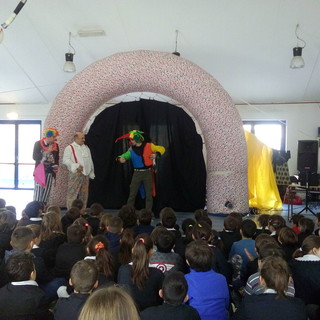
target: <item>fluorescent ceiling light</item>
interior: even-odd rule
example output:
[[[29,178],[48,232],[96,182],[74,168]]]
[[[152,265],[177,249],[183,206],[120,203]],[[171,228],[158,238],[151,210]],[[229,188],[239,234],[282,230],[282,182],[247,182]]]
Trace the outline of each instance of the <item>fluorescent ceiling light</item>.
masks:
[[[102,29],[81,29],[79,30],[78,31],[78,35],[81,37],[90,37],[101,36],[105,36],[105,31]]]

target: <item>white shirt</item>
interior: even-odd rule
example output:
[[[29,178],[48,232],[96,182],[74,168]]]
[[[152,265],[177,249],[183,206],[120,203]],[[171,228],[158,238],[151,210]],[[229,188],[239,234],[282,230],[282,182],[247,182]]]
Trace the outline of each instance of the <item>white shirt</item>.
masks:
[[[82,172],[85,176],[89,176],[89,178],[94,179],[95,176],[94,171],[94,167],[89,147],[85,145],[80,145],[75,142],[72,143],[77,160],[77,163],[74,156],[70,145],[65,148],[63,156],[63,162],[66,166],[70,172],[74,173],[76,172],[78,167],[81,165],[83,166],[83,170]]]

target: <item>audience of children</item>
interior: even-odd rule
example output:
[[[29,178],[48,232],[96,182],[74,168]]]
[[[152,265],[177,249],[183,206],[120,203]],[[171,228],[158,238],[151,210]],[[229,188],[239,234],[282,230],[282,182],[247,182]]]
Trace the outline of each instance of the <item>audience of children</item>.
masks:
[[[90,260],[83,260],[75,263],[71,270],[70,276],[69,283],[73,288],[73,292],[69,297],[65,298],[60,298],[57,302],[53,311],[55,320],[77,320],[80,313],[84,304],[89,297],[92,292],[98,285],[98,269],[94,261]]]
[[[320,258],[319,236],[308,236],[314,229],[313,220],[302,217],[300,223],[301,239],[305,239],[299,250],[295,251],[293,260],[291,255],[297,247],[297,237],[292,229],[285,227],[285,220],[279,216],[259,215],[256,220],[261,229],[257,229],[254,221],[247,218],[244,221],[239,213],[232,213],[224,219],[224,230],[218,232],[212,229],[212,221],[205,210],[195,210],[195,219],[187,219],[182,223],[183,237],[180,233],[175,212],[172,208],[164,208],[161,212],[161,225],[155,228],[151,225],[152,211],[142,209],[137,216],[133,207],[123,206],[116,215],[103,213],[103,206],[96,204],[86,211],[82,203],[75,201],[73,206],[62,219],[60,207],[53,206],[40,216],[42,208],[40,203],[33,202],[26,206],[25,214],[37,211],[38,217],[31,219],[26,216],[21,220],[29,227],[16,227],[15,215],[4,208],[0,208],[0,251],[4,257],[0,265],[0,288],[10,282],[6,268],[10,257],[25,252],[31,255],[37,274],[38,289],[48,302],[57,299],[57,287],[66,285],[69,278],[73,286],[68,287],[68,294],[64,288],[66,298],[59,300],[54,310],[56,319],[76,319],[84,303],[89,306],[86,310],[86,315],[103,314],[112,314],[112,320],[129,313],[133,320],[140,310],[142,320],[163,318],[168,319],[228,319],[228,311],[232,314],[229,302],[230,293],[231,300],[238,309],[234,319],[261,319],[252,312],[247,314],[252,302],[263,306],[268,303],[278,306],[274,300],[285,299],[279,305],[287,306],[289,316],[296,286],[296,297],[301,298],[307,306],[309,320],[319,319],[320,278],[318,274]],[[270,258],[285,259],[289,262],[295,282],[290,277],[288,287],[283,291],[287,297],[275,298],[279,289],[262,276],[263,265]],[[96,285],[96,280],[88,290],[76,288],[77,281],[88,284],[95,276],[83,276],[90,268],[84,264],[89,264],[96,269],[99,287],[95,293],[85,302]],[[101,297],[112,300],[114,305],[108,310],[99,306]],[[120,301],[115,302],[108,296],[113,289],[115,294],[129,310],[119,310]],[[232,266],[225,260],[228,256],[233,264],[235,281],[231,282]],[[126,292],[113,286],[115,279]],[[73,274],[73,266],[82,276],[76,278]],[[302,319],[301,308],[296,308],[298,319]],[[52,317],[45,302],[47,314],[41,318]],[[241,290],[247,282],[243,300]],[[31,305],[32,312],[37,313],[37,306]],[[266,220],[273,236],[268,235]],[[262,297],[256,300],[249,295],[258,295]],[[269,320],[278,318],[269,313]],[[185,278],[176,270],[184,271]],[[65,227],[65,233],[62,227],[62,221]],[[234,285],[228,288],[227,283]],[[96,304],[96,310],[91,309]],[[47,279],[41,279],[45,275]]]
[[[173,272],[165,276],[162,287],[159,292],[159,296],[163,299],[163,304],[159,306],[150,307],[141,312],[141,320],[187,320],[201,320],[200,316],[196,309],[184,303],[188,301],[188,285],[186,280],[182,272]]]

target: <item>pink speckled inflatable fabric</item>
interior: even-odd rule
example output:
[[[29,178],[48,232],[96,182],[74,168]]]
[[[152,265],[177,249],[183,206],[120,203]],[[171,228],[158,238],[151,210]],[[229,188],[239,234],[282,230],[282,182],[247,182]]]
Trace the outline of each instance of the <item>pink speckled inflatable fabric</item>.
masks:
[[[241,119],[229,95],[213,77],[194,63],[170,53],[150,51],[132,51],[112,55],[90,65],[71,79],[57,96],[50,110],[45,123],[45,127],[56,127],[60,133],[59,142],[61,154],[66,146],[71,142],[75,131],[82,130],[90,117],[100,106],[115,97],[132,92],[152,92],[165,95],[178,101],[190,111],[199,124],[203,133],[207,150],[207,208],[210,213],[229,213],[230,209],[225,207],[226,200],[234,205],[232,210],[243,213],[248,211],[247,162],[247,149]],[[56,186],[52,190],[50,202],[56,205],[65,206],[66,196],[67,171],[61,166],[58,174]]]

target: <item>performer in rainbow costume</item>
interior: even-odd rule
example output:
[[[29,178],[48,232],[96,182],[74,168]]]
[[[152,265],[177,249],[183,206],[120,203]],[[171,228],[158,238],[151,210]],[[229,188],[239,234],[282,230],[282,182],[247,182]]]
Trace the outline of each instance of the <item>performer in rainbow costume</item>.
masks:
[[[131,159],[134,171],[130,187],[130,193],[127,202],[128,205],[134,206],[137,193],[142,183],[144,187],[146,200],[145,208],[152,210],[154,192],[153,194],[154,177],[153,165],[156,158],[159,157],[165,153],[165,148],[162,146],[152,144],[154,143],[144,142],[143,131],[133,130],[128,133],[116,139],[116,142],[121,139],[125,138],[129,139],[130,147],[128,151],[118,156],[117,158],[120,163],[125,163],[126,161]]]
[[[33,152],[33,158],[36,162],[35,165],[34,178],[35,182],[34,195],[34,200],[47,204],[50,194],[53,182],[56,176],[58,170],[59,162],[59,147],[56,141],[57,136],[59,136],[58,130],[54,128],[48,128],[43,131],[43,137],[40,141],[35,142]]]

